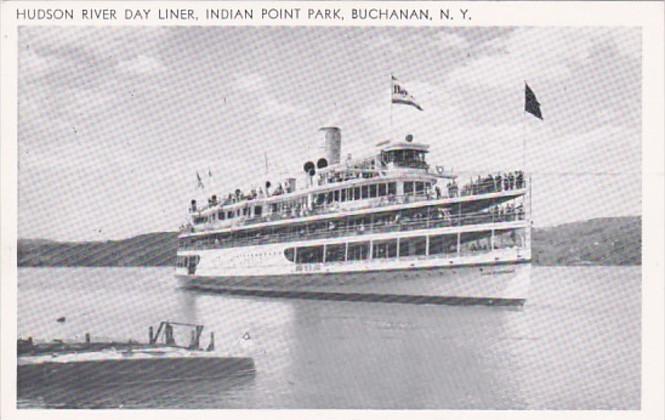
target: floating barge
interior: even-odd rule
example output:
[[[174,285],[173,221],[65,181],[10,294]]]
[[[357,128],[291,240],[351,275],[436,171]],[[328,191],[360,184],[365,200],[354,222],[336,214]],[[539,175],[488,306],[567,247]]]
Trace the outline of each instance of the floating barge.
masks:
[[[254,372],[254,363],[252,358],[227,355],[215,351],[214,334],[211,333],[209,344],[205,350],[200,348],[200,339],[204,327],[200,325],[163,321],[154,335],[151,326],[149,343],[141,343],[130,340],[126,342],[92,342],[88,333],[85,342],[71,343],[56,341],[45,343],[34,343],[32,339],[18,340],[17,356],[18,366],[18,387],[43,386],[67,383],[94,383],[119,384],[190,381],[207,380]],[[191,327],[190,345],[184,346],[178,345],[174,340],[173,326]]]

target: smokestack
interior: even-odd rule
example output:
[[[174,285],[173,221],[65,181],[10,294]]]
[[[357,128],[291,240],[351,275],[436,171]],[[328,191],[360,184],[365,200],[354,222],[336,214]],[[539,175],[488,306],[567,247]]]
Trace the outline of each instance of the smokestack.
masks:
[[[324,131],[323,152],[323,156],[329,165],[332,165],[340,163],[341,155],[341,132],[340,128],[332,126],[321,127],[319,131]]]

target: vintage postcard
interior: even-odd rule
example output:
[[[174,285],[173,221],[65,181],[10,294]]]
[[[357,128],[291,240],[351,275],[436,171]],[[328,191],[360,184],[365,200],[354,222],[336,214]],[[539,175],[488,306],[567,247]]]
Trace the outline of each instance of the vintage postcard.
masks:
[[[138,415],[157,408],[160,416],[180,418],[187,409],[201,416],[458,416],[582,416],[660,418],[663,414],[663,3],[305,2],[17,2],[2,2],[2,416],[12,418]]]

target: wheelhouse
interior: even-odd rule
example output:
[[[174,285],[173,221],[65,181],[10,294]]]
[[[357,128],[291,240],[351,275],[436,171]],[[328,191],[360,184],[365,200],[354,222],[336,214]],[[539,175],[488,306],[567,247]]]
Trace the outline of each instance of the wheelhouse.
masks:
[[[382,163],[389,167],[399,168],[420,169],[427,170],[429,166],[426,161],[426,155],[428,152],[428,145],[406,142],[402,142],[386,146],[381,152],[381,159]]]

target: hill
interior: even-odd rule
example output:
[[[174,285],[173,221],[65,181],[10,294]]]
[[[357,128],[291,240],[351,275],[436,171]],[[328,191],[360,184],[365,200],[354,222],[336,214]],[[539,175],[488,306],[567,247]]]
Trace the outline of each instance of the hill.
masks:
[[[535,265],[641,265],[641,217],[629,217],[603,218],[571,223],[558,226],[533,230],[533,260]],[[146,234],[123,240],[96,242],[59,242],[37,239],[18,239],[18,265],[28,267],[53,266],[174,266],[177,243],[177,232],[159,232]]]
[[[535,265],[641,265],[641,216],[628,217],[601,218],[565,224],[548,228],[534,229],[532,239],[532,257]]]
[[[65,266],[69,267],[78,266],[169,266],[175,264],[175,260],[177,241],[177,232],[160,232],[146,234],[123,240],[96,242],[62,242],[23,240],[18,240],[18,266]]]

